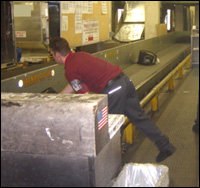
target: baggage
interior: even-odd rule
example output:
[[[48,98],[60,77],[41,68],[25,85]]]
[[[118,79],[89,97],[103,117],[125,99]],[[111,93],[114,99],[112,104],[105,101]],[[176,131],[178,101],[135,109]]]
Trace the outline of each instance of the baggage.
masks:
[[[141,50],[139,54],[138,62],[137,62],[138,64],[147,65],[155,65],[157,62],[157,55],[155,53],[145,50]]]

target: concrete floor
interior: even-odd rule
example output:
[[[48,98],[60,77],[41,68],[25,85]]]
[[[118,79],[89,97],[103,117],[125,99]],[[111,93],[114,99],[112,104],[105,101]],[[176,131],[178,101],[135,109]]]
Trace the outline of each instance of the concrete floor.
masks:
[[[122,157],[123,164],[131,162],[136,163],[147,163],[160,164],[165,165],[169,167],[169,174],[170,182],[169,187],[197,187],[199,179],[199,135],[192,131],[192,126],[196,118],[197,112],[198,97],[199,85],[199,68],[197,67],[189,71],[186,71],[183,79],[175,81],[175,92],[170,92],[164,88],[161,92],[159,96],[159,111],[153,114],[149,114],[149,116],[156,124],[164,134],[168,136],[171,142],[175,145],[177,149],[176,153],[160,163],[156,163],[155,159],[159,152],[157,148],[152,141],[145,137],[138,131],[136,129],[137,136],[133,144],[129,147],[127,151]],[[150,107],[146,107],[145,110],[148,114],[149,108]]]

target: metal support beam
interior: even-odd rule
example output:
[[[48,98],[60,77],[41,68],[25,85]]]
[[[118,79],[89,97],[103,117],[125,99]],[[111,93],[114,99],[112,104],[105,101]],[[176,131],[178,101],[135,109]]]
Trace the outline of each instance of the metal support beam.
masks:
[[[134,140],[134,130],[135,126],[131,123],[129,123],[123,131],[124,139],[125,142],[129,144],[132,144]]]
[[[151,101],[151,110],[153,111],[157,111],[158,109],[158,94],[156,94]]]
[[[182,79],[183,77],[183,67],[180,67],[178,71],[178,78]]]
[[[173,75],[171,79],[170,79],[168,83],[168,87],[169,91],[174,91],[174,77]]]

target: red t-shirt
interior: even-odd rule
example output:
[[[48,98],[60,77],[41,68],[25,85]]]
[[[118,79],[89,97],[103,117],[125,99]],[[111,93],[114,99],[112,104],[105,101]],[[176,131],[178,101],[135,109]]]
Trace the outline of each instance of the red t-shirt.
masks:
[[[66,58],[65,63],[65,69],[66,77],[68,81],[71,85],[75,91],[75,92],[80,94],[89,91],[96,93],[101,93],[108,82],[110,80],[118,76],[122,71],[121,67],[114,65],[111,64],[106,61],[92,55],[88,53],[82,52],[78,52],[74,53],[70,53],[68,57]]]

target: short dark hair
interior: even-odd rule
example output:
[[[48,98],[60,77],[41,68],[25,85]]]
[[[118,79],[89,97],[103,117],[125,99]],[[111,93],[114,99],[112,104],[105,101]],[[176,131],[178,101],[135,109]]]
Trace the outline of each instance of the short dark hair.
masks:
[[[59,37],[57,37],[52,39],[51,38],[49,46],[52,51],[54,52],[58,52],[63,56],[64,56],[68,55],[71,51],[68,41],[66,39]]]

